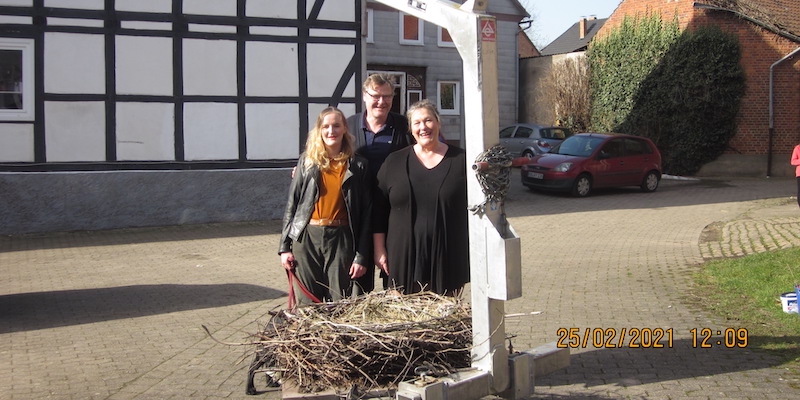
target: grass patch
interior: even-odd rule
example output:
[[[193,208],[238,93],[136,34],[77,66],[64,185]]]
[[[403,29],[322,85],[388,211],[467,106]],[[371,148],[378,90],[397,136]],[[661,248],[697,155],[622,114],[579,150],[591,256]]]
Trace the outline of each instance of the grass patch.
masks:
[[[695,276],[695,298],[700,300],[700,306],[718,315],[724,316],[729,322],[728,326],[736,328],[743,327],[749,330],[749,348],[763,350],[782,358],[793,371],[800,371],[800,315],[784,313],[779,299],[782,293],[793,291],[795,284],[800,284],[800,247],[745,256],[741,258],[718,260],[707,263]]]

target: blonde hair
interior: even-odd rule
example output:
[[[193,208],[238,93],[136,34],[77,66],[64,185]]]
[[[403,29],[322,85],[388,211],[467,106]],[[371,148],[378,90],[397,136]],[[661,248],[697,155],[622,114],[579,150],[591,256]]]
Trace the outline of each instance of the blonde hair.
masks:
[[[364,82],[362,86],[362,91],[365,93],[370,89],[387,85],[394,90],[393,79],[390,75],[383,73],[376,73],[370,75]]]
[[[342,111],[335,107],[330,106],[322,110],[318,116],[314,127],[308,134],[306,145],[306,156],[304,166],[307,169],[316,164],[322,170],[328,170],[331,166],[331,158],[330,159],[322,137],[322,126],[325,116],[334,113],[338,115],[345,129],[345,132],[342,138],[342,144],[340,153],[332,159],[335,161],[342,161],[350,159],[354,153],[354,143],[355,139],[349,131],[346,119]]]

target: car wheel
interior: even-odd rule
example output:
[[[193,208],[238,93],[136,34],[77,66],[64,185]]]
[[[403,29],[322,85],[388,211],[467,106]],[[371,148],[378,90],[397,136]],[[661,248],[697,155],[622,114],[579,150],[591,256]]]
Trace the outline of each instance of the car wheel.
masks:
[[[576,179],[573,185],[572,192],[573,195],[579,197],[585,197],[589,195],[591,191],[592,187],[592,183],[591,178],[588,174],[580,174]]]
[[[660,178],[658,173],[655,171],[650,171],[644,178],[642,182],[640,187],[643,192],[654,192],[658,187]]]
[[[530,160],[535,156],[531,151],[527,151],[527,150],[523,152],[522,156]]]

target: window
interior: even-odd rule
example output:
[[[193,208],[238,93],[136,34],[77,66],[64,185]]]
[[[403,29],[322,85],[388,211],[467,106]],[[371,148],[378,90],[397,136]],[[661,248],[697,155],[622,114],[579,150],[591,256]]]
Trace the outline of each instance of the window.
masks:
[[[630,139],[625,138],[626,155],[635,155],[650,154],[653,152],[646,143],[640,140]]]
[[[512,126],[505,128],[500,131],[499,136],[501,138],[511,138],[514,132],[515,126]]]
[[[532,138],[536,138],[534,134],[533,136],[534,131],[533,129],[525,127],[519,127],[515,135],[514,134],[514,138],[525,138],[523,139]]]
[[[0,120],[7,120],[22,121],[34,119],[33,103],[33,39],[0,38]]]
[[[446,29],[438,26],[438,47],[455,47],[453,40],[449,33],[450,32]]]
[[[623,152],[624,146],[622,140],[612,139],[605,144],[602,148],[600,154],[602,158],[614,158],[623,156]]]
[[[420,90],[408,90],[407,93],[407,103],[409,106],[421,100],[422,100],[422,91]]]
[[[399,13],[400,19],[400,44],[413,45],[424,45],[423,37],[424,35],[424,29],[423,20],[404,13]]]
[[[374,13],[373,9],[367,9],[366,25],[364,29],[367,43],[374,43],[374,33],[373,35],[374,27]]]
[[[460,105],[460,93],[459,82],[455,81],[439,81],[437,87],[438,85],[437,95],[439,112],[443,115],[459,115]]]

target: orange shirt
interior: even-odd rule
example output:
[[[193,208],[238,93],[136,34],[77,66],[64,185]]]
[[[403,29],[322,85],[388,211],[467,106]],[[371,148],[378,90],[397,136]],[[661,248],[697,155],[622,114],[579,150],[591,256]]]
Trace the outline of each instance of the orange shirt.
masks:
[[[347,221],[348,217],[346,206],[341,188],[346,170],[347,162],[341,162],[331,161],[331,168],[326,171],[320,171],[319,192],[319,198],[316,203],[315,208],[312,214],[311,218],[316,219],[342,220]]]

